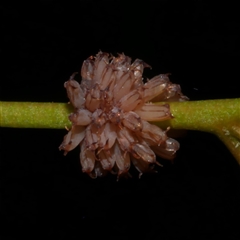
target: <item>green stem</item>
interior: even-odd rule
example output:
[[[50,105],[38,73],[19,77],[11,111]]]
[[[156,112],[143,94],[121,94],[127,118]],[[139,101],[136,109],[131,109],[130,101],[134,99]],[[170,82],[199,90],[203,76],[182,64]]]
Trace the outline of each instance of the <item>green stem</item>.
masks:
[[[180,129],[195,130],[204,131],[216,134],[225,144],[231,152],[240,165],[240,98],[236,99],[212,100],[199,101],[173,102],[169,103],[170,105],[171,112],[174,118],[168,121],[154,123],[161,127],[169,126],[174,129]]]
[[[72,109],[70,105],[65,103],[50,103],[28,102],[0,102],[0,127],[23,128],[45,128],[62,129],[66,126],[71,126],[69,119],[68,121],[68,116]]]
[[[169,121],[165,121],[164,124],[169,126],[175,129],[180,129],[197,130],[210,132],[215,133],[222,129],[228,123],[232,124],[236,124],[240,125],[240,98],[236,99],[212,100],[196,101],[174,102],[169,102],[171,112],[174,118]],[[161,125],[161,121],[156,124]]]
[[[197,101],[175,102],[169,102],[171,112],[174,117],[172,120],[155,122],[155,124],[161,127],[165,127],[169,126],[174,129],[179,129],[196,130],[210,132],[216,134],[226,145],[240,164],[240,98],[236,99],[213,100]],[[72,109],[70,105],[63,103],[44,103],[22,102],[0,102],[0,127],[27,128],[51,128],[60,129],[71,126],[71,124],[68,119],[68,116]]]

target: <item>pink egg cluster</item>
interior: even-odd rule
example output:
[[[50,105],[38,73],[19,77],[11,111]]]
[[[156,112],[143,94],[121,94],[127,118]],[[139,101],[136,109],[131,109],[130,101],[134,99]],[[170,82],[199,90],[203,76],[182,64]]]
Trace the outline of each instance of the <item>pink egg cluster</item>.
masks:
[[[72,127],[67,134],[59,148],[66,154],[77,146],[81,147],[80,156],[80,160],[83,172],[87,173],[93,178],[104,175],[108,172],[114,173],[120,176],[128,173],[132,163],[141,174],[147,171],[151,171],[158,162],[156,160],[156,155],[168,159],[172,159],[179,148],[179,143],[175,140],[167,136],[167,129],[163,130],[149,122],[171,119],[172,117],[167,101],[183,101],[188,99],[182,93],[179,85],[171,83],[167,74],[161,74],[151,79],[144,82],[142,76],[144,67],[150,67],[141,60],[137,59],[132,63],[129,57],[119,53],[119,57],[114,57],[106,53],[100,52],[94,57],[90,57],[84,61],[81,71],[82,80],[80,84],[74,78],[76,73],[74,73],[64,85],[71,103],[74,108],[74,112],[70,114],[69,118],[72,123]],[[154,102],[164,102],[164,104],[154,104]]]

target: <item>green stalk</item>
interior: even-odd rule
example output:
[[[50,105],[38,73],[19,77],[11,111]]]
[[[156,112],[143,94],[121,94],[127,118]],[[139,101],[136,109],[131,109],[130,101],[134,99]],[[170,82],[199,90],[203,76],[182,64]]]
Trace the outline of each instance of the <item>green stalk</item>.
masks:
[[[63,103],[51,103],[29,102],[0,102],[0,127],[23,128],[43,128],[62,129],[66,126],[71,126],[70,120],[69,122],[68,117],[72,109],[70,104]]]
[[[225,99],[221,100],[211,100],[176,102],[170,102],[170,110],[174,118],[169,121],[165,123],[175,129],[180,129],[197,130],[211,132],[215,133],[222,129],[226,124],[236,124],[240,125],[240,99]]]
[[[170,120],[162,122],[155,122],[155,124],[161,127],[165,127],[169,126],[173,129],[177,129],[196,130],[208,132],[212,133],[216,135],[222,140],[239,163],[240,165],[240,98],[236,99],[213,100],[197,101],[175,102],[169,103],[171,112],[174,118]]]
[[[175,102],[169,102],[171,112],[174,118],[170,120],[155,122],[155,124],[161,127],[165,127],[169,126],[173,129],[179,129],[196,130],[210,132],[215,134],[224,142],[240,165],[240,98],[236,99],[213,100],[197,101]],[[17,102],[0,102],[0,127],[23,128],[49,128],[62,129],[71,126],[68,116],[72,110],[70,105],[63,103],[51,103]],[[159,105],[163,103],[155,103]]]

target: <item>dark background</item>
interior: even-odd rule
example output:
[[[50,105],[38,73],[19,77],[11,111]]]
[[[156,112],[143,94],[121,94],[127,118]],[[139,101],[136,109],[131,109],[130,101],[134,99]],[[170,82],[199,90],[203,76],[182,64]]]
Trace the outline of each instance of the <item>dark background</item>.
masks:
[[[173,165],[163,159],[164,168],[157,168],[158,173],[151,175],[146,174],[139,180],[135,173],[134,178],[117,182],[115,175],[93,180],[81,172],[79,161],[79,149],[75,149],[65,157],[57,150],[67,130],[23,129],[13,129],[1,128],[1,219],[1,239],[37,238],[68,239],[94,238],[117,239],[217,239],[240,239],[239,226],[240,204],[240,173],[238,164],[220,140],[211,134],[198,132],[188,132],[184,138],[179,139],[181,146]],[[110,1],[44,1],[36,0],[29,3],[10,1],[6,4],[0,3],[1,17],[1,42],[0,53],[2,60],[0,75],[0,101],[23,101],[64,102],[68,101],[63,84],[73,72],[79,71],[83,60],[101,50],[115,54],[123,52],[134,59],[139,57],[152,66],[152,70],[146,69],[143,75],[150,78],[157,74],[171,72],[171,81],[181,85],[183,93],[192,100],[239,97],[239,61],[240,53],[239,40],[238,8],[229,1],[223,3],[197,0],[187,1]]]

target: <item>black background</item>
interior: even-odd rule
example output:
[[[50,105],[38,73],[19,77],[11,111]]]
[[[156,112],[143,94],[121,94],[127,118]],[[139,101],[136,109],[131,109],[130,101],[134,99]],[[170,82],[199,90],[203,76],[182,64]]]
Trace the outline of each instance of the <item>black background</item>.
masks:
[[[146,174],[139,180],[135,174],[133,179],[116,181],[116,176],[110,176],[94,180],[82,173],[79,163],[79,149],[75,149],[65,157],[57,150],[67,130],[23,129],[13,129],[1,128],[1,210],[2,216],[1,231],[2,239],[17,239],[21,237],[63,239],[99,238],[110,239],[205,239],[240,239],[239,229],[240,175],[239,166],[223,144],[217,137],[207,133],[189,131],[184,138],[179,139],[181,146],[173,165],[163,159],[164,168],[157,168],[158,173],[151,175]],[[181,85],[183,93],[192,100],[239,97],[239,25],[237,20],[238,8],[228,1],[224,3],[197,0],[189,1],[111,1],[35,1],[28,2],[20,1],[10,1],[6,4],[1,3],[1,42],[0,52],[3,62],[1,66],[1,101],[21,101],[64,102],[68,101],[63,84],[73,72],[79,71],[83,60],[101,50],[115,54],[123,52],[134,59],[139,57],[152,66],[152,70],[146,69],[144,76],[150,78],[157,74],[171,72],[171,81]]]

